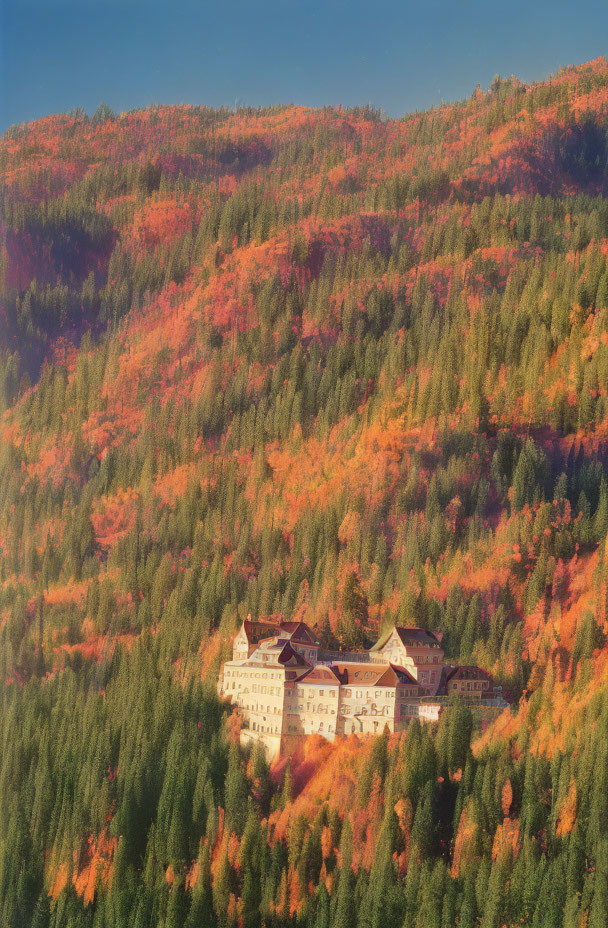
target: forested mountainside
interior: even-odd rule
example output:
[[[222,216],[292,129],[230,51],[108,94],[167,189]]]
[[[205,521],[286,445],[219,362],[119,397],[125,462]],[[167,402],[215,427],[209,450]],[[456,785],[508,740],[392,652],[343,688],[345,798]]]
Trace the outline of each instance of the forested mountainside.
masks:
[[[389,121],[372,109],[154,107],[117,116],[104,106],[12,128],[1,139],[0,281],[0,924],[61,928],[262,928],[435,928],[516,925],[602,928],[608,924],[608,172],[608,62],[600,59],[531,86],[503,78],[459,103]],[[310,738],[293,759],[273,766],[239,749],[235,719],[215,695],[215,683],[237,627],[247,614],[304,618],[326,645],[362,646],[396,623],[441,630],[447,659],[477,664],[492,674],[513,706],[482,732],[469,709],[448,708],[437,725],[412,724],[406,734],[330,744]]]

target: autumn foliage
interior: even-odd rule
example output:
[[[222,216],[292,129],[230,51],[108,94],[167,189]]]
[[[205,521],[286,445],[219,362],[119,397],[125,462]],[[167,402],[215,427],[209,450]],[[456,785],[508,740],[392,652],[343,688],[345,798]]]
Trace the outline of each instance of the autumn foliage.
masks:
[[[134,112],[57,115],[7,130],[0,144],[0,564],[0,923],[60,928],[349,926],[603,925],[608,907],[606,824],[608,657],[608,64],[601,58],[532,85],[505,78],[457,103],[391,120],[370,107],[230,109],[162,105]],[[239,716],[217,700],[214,683],[246,614],[304,618],[326,648],[363,645],[398,623],[441,631],[447,660],[478,665],[491,674],[512,708],[470,712],[449,705],[438,723],[371,740],[308,741],[270,768],[262,755],[239,748]]]

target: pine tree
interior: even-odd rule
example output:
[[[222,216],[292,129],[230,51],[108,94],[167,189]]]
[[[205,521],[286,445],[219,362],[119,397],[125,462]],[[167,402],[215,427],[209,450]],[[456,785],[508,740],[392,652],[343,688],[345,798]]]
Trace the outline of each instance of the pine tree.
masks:
[[[338,624],[337,634],[341,643],[346,649],[355,650],[363,649],[366,642],[364,629],[367,622],[368,610],[367,598],[363,592],[357,574],[351,571],[346,578],[341,600],[341,609]]]
[[[239,834],[243,832],[247,818],[247,798],[248,792],[247,781],[241,765],[238,748],[234,744],[230,746],[228,768],[225,789],[226,817],[227,825]]]
[[[352,869],[352,831],[350,823],[347,818],[343,826],[340,847],[341,864],[334,902],[332,898],[332,913],[331,922],[332,928],[350,928],[356,919],[353,894],[354,876]]]

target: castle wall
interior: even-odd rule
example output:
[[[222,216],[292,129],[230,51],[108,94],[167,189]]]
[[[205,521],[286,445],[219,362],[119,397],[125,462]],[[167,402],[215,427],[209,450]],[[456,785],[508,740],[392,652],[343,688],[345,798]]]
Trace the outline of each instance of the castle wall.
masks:
[[[336,682],[332,684],[325,682],[308,682],[304,679],[293,683],[286,687],[285,710],[286,715],[285,734],[290,735],[307,735],[317,733],[322,735],[330,740],[334,739],[336,732],[340,686]]]
[[[254,665],[232,661],[224,665],[221,687],[221,695],[225,698],[230,698],[240,707],[242,719],[242,729],[245,740],[263,740],[270,743],[276,740],[279,745],[283,730],[285,691],[285,671],[282,667]]]
[[[359,684],[340,685],[340,701],[338,717],[338,730],[339,734],[362,733],[382,733],[387,725],[390,732],[394,731],[395,715],[395,688],[383,686],[366,686]]]
[[[268,761],[271,761],[280,755],[285,753],[283,746],[283,736],[274,734],[263,733],[242,728],[240,734],[240,742],[243,747],[251,745],[261,744],[264,749],[265,755]]]

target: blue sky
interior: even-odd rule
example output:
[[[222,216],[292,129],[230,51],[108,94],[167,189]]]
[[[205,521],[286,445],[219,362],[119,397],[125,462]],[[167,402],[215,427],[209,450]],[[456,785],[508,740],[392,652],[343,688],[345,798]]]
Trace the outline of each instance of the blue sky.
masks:
[[[11,124],[82,106],[91,113],[102,99],[118,111],[154,103],[182,102],[221,105],[293,102],[311,105],[373,103],[392,116],[467,96],[479,81],[486,88],[496,73],[532,80],[542,78],[566,64],[578,63],[608,52],[608,2],[597,0],[505,0],[501,2],[448,0],[324,0],[269,0],[262,2],[187,0],[0,0],[0,131]]]

